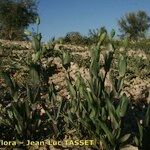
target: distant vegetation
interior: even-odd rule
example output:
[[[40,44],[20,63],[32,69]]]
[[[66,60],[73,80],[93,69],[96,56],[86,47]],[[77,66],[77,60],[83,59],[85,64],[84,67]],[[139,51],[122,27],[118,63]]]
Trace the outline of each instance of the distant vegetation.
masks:
[[[36,19],[38,15],[37,8],[38,1],[36,0],[18,0],[20,1],[12,0],[1,0],[0,3],[0,38],[2,39],[17,40],[24,40],[27,38],[24,33],[24,29],[25,29],[31,24],[36,22]],[[150,18],[146,12],[141,10],[137,12],[131,12],[126,14],[118,20],[119,29],[121,34],[120,37],[123,38],[127,37],[135,41],[143,39],[145,39],[147,35],[147,32],[150,26]],[[98,34],[101,30],[106,31],[106,27],[101,27],[97,29],[90,29],[88,35],[89,36],[85,36],[76,31],[68,32],[65,37],[59,38],[61,43],[68,43],[78,45],[90,45],[98,42]]]
[[[36,18],[38,14],[37,13],[37,2],[34,0],[1,0],[0,3],[0,38],[4,39],[15,40],[23,40],[25,39],[24,30],[26,28],[32,23],[35,23]]]
[[[147,39],[148,37],[148,32],[150,25],[150,18],[146,12],[144,11],[140,11],[136,12],[131,12],[122,17],[118,20],[119,29],[121,34],[115,37],[118,39],[130,38],[131,43],[137,41],[142,41],[143,44],[144,39],[146,44],[149,40]],[[89,36],[84,36],[78,32],[68,32],[65,37],[63,37],[62,36],[61,41],[64,45],[66,43],[76,45],[85,45],[87,46],[92,45],[97,43],[99,39],[99,33],[102,31],[108,32],[107,31],[105,27],[99,27],[101,28],[94,29],[90,29],[88,35]],[[109,40],[104,41],[107,43],[108,41]]]
[[[150,18],[145,11],[138,11],[137,13],[133,12],[127,14],[118,21],[118,25],[119,23],[120,30],[122,34],[121,36],[123,37],[127,36],[131,39],[133,40],[137,40],[141,38],[145,38],[146,37],[146,33],[148,30],[150,26]]]

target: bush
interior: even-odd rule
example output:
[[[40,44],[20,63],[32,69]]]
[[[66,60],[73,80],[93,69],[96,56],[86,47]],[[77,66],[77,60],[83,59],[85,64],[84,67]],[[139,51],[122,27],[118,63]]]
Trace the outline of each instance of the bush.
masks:
[[[67,33],[63,40],[63,43],[71,44],[78,45],[84,45],[88,44],[88,38],[86,36],[82,36],[79,32],[71,32]]]
[[[32,0],[28,1],[28,0],[23,1],[7,0],[1,0],[0,3],[0,23],[1,21],[0,30],[0,38],[4,39],[15,40],[21,40],[26,39],[25,35],[24,34],[24,29],[28,27],[29,25],[30,24],[35,22],[36,21],[37,13],[37,2]]]

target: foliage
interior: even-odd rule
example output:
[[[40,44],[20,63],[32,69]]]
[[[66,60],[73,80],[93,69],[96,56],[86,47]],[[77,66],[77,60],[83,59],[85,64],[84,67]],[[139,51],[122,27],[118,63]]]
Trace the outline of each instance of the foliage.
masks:
[[[96,47],[91,50],[91,62],[89,70],[90,72],[90,80],[84,80],[79,72],[76,77],[77,78],[73,83],[69,74],[69,70],[67,70],[68,78],[66,79],[68,90],[71,96],[69,101],[66,105],[67,110],[64,114],[65,120],[67,123],[68,137],[69,135],[73,138],[84,139],[96,139],[97,143],[98,144],[92,147],[98,149],[102,148],[107,149],[119,149],[131,141],[130,145],[136,143],[139,147],[149,148],[149,144],[147,142],[149,131],[149,125],[139,126],[139,133],[135,121],[136,119],[138,124],[140,117],[136,114],[140,114],[140,112],[134,112],[136,109],[132,110],[132,103],[122,91],[123,87],[123,83],[126,72],[127,66],[125,57],[121,56],[118,65],[118,73],[116,77],[112,78],[112,76],[110,77],[112,85],[112,88],[110,89],[105,86],[106,77],[111,68],[113,57],[115,51],[113,43],[109,43],[109,50],[104,57],[105,61],[104,67],[99,64],[100,60],[101,46],[107,36],[105,32],[100,35],[99,40]],[[146,113],[142,113],[144,120],[149,121],[149,105],[146,109]],[[112,39],[114,36],[114,31],[112,31],[109,38]],[[102,66],[105,70],[104,74],[100,72]],[[136,131],[133,131],[133,126],[134,126]],[[125,40],[123,44],[127,45]],[[141,127],[143,129],[144,126],[144,130],[141,131]],[[137,144],[140,142],[141,146]],[[140,133],[140,138],[138,137]]]
[[[129,40],[127,45],[125,44],[125,40],[114,40],[113,43],[116,48],[115,55],[114,63],[115,62],[117,62],[117,58],[118,58],[120,54],[126,55],[127,63],[128,64],[126,72],[127,74],[127,78],[130,79],[133,77],[137,77],[137,76],[141,78],[142,79],[149,79],[150,75],[150,71],[149,59],[150,55],[149,51],[150,43],[149,39],[145,40],[142,40],[134,42],[130,41]],[[116,63],[113,65],[113,69],[116,69]],[[139,71],[140,70],[142,71]]]
[[[134,50],[138,50],[139,49],[143,51],[147,54],[150,54],[150,49],[149,51],[150,43],[150,39],[143,39],[145,40],[141,40],[134,43],[130,42],[128,46],[128,48],[130,48]]]
[[[79,33],[80,32],[68,32],[64,38],[62,38],[58,39],[58,40],[60,44],[62,43],[77,45],[83,45],[90,46],[95,44],[98,43],[100,34],[104,32],[108,32],[107,31],[105,27],[101,27],[100,29],[95,29],[91,30],[90,28],[88,36],[84,36]],[[105,43],[108,43],[108,39],[109,41],[108,36],[106,41],[105,39]]]
[[[24,29],[28,27],[30,25],[28,24],[34,23],[37,16],[37,2],[32,0],[21,0],[17,1],[13,0],[1,0],[0,3],[0,37],[4,39],[16,40],[20,40],[24,39],[25,35],[24,34]]]
[[[149,138],[150,132],[150,104],[148,104],[146,112],[144,117],[143,120],[137,120],[138,132],[138,133],[134,138],[135,144],[140,148],[144,150],[145,150],[150,148]]]
[[[136,12],[132,12],[127,14],[118,21],[119,26],[120,28],[120,30],[122,33],[123,38],[125,36],[129,36],[129,38],[136,40],[140,38],[146,37],[145,36],[145,34],[148,29],[149,29],[150,25],[150,18],[145,11],[140,11]]]
[[[143,79],[148,79],[150,77],[150,73],[149,69],[150,69],[149,63],[150,63],[148,59],[146,60],[139,57],[135,58],[136,57],[128,57],[127,60],[128,63],[130,64],[127,69],[128,77],[133,76],[135,77],[138,76]],[[141,70],[140,72],[138,71]]]
[[[78,32],[70,32],[66,34],[64,41],[67,43],[75,44],[79,44],[80,41],[81,43],[82,38],[81,34]]]
[[[87,59],[80,58],[81,56],[77,54],[73,55],[71,55],[71,58],[72,62],[76,63],[76,65],[77,63],[79,67],[82,67],[89,68],[90,64],[90,57],[85,58]]]
[[[26,34],[33,36],[32,37],[32,45],[34,50],[34,54],[32,60],[26,64],[29,70],[29,81],[23,84],[18,84],[8,72],[4,70],[0,72],[1,78],[3,78],[9,91],[7,91],[9,98],[7,101],[6,107],[2,103],[2,110],[0,116],[0,124],[1,136],[3,139],[10,140],[24,141],[29,140],[37,140],[41,139],[45,140],[46,137],[52,137],[57,139],[61,137],[62,139],[64,133],[63,126],[64,126],[63,119],[61,116],[61,113],[63,109],[64,103],[62,100],[56,101],[57,99],[55,93],[54,85],[48,83],[47,76],[49,75],[44,69],[41,64],[41,60],[43,53],[41,42],[42,37],[40,33],[36,33],[32,34],[32,33],[26,30]],[[7,132],[11,133],[10,136]],[[58,108],[58,104],[60,104],[59,106]],[[4,129],[8,129],[7,131]]]
[[[84,36],[83,36],[78,32],[71,32],[67,33],[65,37],[62,39],[61,38],[61,43],[65,43],[77,45],[87,45],[88,43],[88,37]]]
[[[105,63],[104,67],[105,73],[104,75],[99,73],[100,69],[99,59],[100,51],[100,47],[102,43],[106,37],[106,32],[100,35],[99,41],[97,46],[91,50],[91,60],[90,71],[91,79],[87,82],[83,79],[79,73],[76,80],[75,85],[71,83],[70,77],[67,81],[68,88],[71,98],[68,104],[68,109],[65,115],[66,120],[69,124],[68,125],[68,130],[75,130],[74,134],[79,138],[90,138],[95,139],[98,141],[100,140],[106,149],[119,149],[129,138],[131,134],[124,134],[122,130],[122,119],[125,115],[128,107],[128,101],[125,95],[121,93],[122,89],[123,79],[125,75],[126,65],[125,59],[122,57],[119,62],[119,78],[115,79],[114,88],[111,92],[105,88],[105,84],[107,73],[109,72],[113,56],[114,51],[109,51],[107,55],[105,55]],[[119,99],[119,103],[117,103],[117,107],[112,103],[116,103],[116,99]],[[113,33],[110,35],[113,37]],[[96,147],[100,145],[98,144]]]
[[[105,27],[101,27],[100,29],[95,29],[91,30],[90,28],[89,33],[89,42],[90,44],[94,44],[98,43],[100,34],[104,32],[108,32],[107,31]],[[105,38],[105,43],[107,41]]]

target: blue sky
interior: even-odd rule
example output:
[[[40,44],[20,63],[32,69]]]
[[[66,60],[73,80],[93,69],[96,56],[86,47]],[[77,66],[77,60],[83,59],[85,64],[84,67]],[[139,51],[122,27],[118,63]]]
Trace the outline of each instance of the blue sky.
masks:
[[[73,31],[77,31],[81,33],[82,34],[87,35],[90,28],[91,29],[95,29],[104,26],[110,31],[113,27],[118,33],[118,27],[117,23],[118,19],[126,13],[140,10],[144,10],[145,11],[150,15],[150,0],[39,0],[39,4],[38,6],[40,18],[41,18],[40,31],[42,34],[45,41],[49,40],[52,36],[58,37],[65,36],[67,32]]]

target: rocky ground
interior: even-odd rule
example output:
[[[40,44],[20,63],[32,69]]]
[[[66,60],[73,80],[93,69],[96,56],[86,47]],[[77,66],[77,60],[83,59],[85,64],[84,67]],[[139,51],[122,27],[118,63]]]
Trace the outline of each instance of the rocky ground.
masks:
[[[31,43],[29,42],[12,41],[0,40],[0,52],[1,62],[3,65],[5,61],[6,66],[5,67],[10,67],[14,65],[21,69],[23,69],[21,65],[22,64],[24,58],[25,59],[32,56],[33,51],[31,47]],[[125,86],[124,90],[128,97],[132,98],[134,100],[139,101],[141,100],[150,102],[150,78],[143,79],[137,75],[137,76],[128,81],[125,81]],[[49,57],[51,58],[42,58],[42,61],[43,65],[52,64],[56,66],[56,73],[52,75],[49,79],[49,81],[54,83],[56,88],[61,96],[69,97],[68,93],[66,89],[66,85],[65,81],[66,73],[64,69],[61,64],[61,59],[58,57],[52,58],[54,57]],[[77,53],[77,56],[83,59],[86,59],[90,57],[90,52],[88,51],[88,47],[84,47],[71,45],[64,45],[56,44],[54,48],[55,50],[66,49],[70,51],[72,55],[76,55]],[[89,73],[87,68],[83,66],[79,67],[77,63],[71,62],[71,66],[69,72],[71,76],[75,81],[76,77],[76,73],[79,71],[84,79],[89,79]],[[148,56],[141,50],[134,51],[133,49],[127,51],[127,55],[130,57],[138,57],[144,59],[148,59]],[[109,74],[108,74],[106,83],[107,85],[105,86],[111,86],[111,84],[109,80]],[[125,51],[125,49],[120,47],[119,51],[121,52]],[[7,65],[12,64],[9,66]],[[12,57],[7,57],[10,56]]]
[[[141,101],[146,101],[150,102],[150,78],[145,79],[141,79],[137,74],[137,76],[129,81],[125,81],[125,86],[124,90],[128,97],[132,98],[134,100],[138,101],[143,100]],[[60,57],[59,59],[58,57],[53,59],[53,63],[56,64],[59,71],[58,73],[54,75],[50,78],[57,86],[60,90],[60,93],[64,95],[67,95],[67,93],[64,89],[65,85],[64,78],[65,80],[65,71],[62,67]],[[68,45],[70,46],[65,45],[64,48],[65,49],[69,49],[72,53],[72,55],[78,54],[81,58],[86,59],[90,55],[87,47],[74,46]],[[89,73],[87,68],[83,67],[78,68],[78,64],[72,62],[71,65],[70,70],[70,74],[73,79],[75,79],[75,74],[79,71],[84,79],[89,79]],[[140,57],[144,59],[148,59],[147,55],[142,51],[140,50],[136,51],[130,50],[126,54],[130,57]],[[107,85],[105,86],[111,86],[111,84],[109,80],[109,74],[108,74],[106,82]],[[57,45],[56,44],[55,49],[59,49],[60,46],[63,46],[61,45]],[[124,51],[125,49],[121,48],[120,51]],[[61,88],[62,87],[64,88]]]

